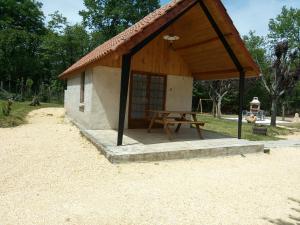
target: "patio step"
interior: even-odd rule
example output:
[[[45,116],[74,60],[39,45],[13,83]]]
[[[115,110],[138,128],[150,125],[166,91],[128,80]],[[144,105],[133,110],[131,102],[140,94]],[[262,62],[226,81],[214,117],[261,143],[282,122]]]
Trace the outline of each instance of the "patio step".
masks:
[[[216,139],[206,140],[184,141],[166,143],[152,144],[143,144],[132,139],[127,140],[128,145],[116,146],[107,142],[107,137],[112,135],[111,131],[106,134],[105,131],[81,130],[82,134],[88,138],[104,155],[111,163],[145,162],[154,161],[198,158],[227,156],[263,152],[264,150],[264,145],[260,143],[257,143],[245,140],[240,140],[233,138]]]
[[[159,147],[153,146],[143,146],[117,147],[112,151],[107,152],[106,156],[110,162],[115,163],[135,162],[152,161],[172,160],[179,159],[203,158],[208,157],[215,157],[246,154],[251,153],[263,152],[265,146],[258,144],[248,144],[242,143],[237,145],[224,144],[219,146],[209,147],[186,146],[181,148],[175,148],[172,150],[167,149],[163,149],[163,146]]]

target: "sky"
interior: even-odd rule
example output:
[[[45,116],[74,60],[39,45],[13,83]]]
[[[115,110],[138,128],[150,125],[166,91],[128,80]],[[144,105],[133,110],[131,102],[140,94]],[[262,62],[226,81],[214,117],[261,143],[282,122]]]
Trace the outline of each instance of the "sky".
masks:
[[[281,8],[285,5],[289,7],[300,8],[300,0],[222,0],[222,1],[234,23],[241,35],[245,35],[251,30],[255,30],[257,34],[263,36],[268,33],[268,23],[271,18],[275,18],[281,11]],[[38,0],[43,3],[43,10],[45,15],[47,16],[57,10],[61,12],[68,20],[72,24],[79,22],[81,22],[81,18],[77,13],[84,8],[83,0]],[[166,4],[170,0],[161,0],[161,4]]]

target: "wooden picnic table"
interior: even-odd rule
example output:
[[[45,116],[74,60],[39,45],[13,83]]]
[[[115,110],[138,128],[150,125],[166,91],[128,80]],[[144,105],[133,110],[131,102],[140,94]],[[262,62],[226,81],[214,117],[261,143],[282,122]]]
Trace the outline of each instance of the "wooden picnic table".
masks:
[[[195,125],[197,131],[200,138],[203,139],[200,126],[204,126],[205,124],[206,123],[197,120],[197,116],[198,112],[182,111],[159,111],[151,110],[149,111],[153,113],[149,126],[148,131],[150,134],[153,124],[155,123],[162,124],[167,135],[169,139],[172,139],[172,131],[169,126],[177,125],[175,132],[178,133],[180,129],[182,124],[186,124]],[[189,114],[192,118],[192,120],[188,119],[187,117]]]

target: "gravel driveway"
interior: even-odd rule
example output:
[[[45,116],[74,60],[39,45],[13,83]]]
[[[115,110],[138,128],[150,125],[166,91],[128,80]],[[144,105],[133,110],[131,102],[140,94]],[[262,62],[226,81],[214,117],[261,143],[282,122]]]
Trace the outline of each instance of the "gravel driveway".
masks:
[[[136,163],[117,165],[112,165],[87,141],[80,135],[77,128],[65,122],[63,118],[64,112],[61,108],[48,108],[34,111],[28,116],[29,123],[20,127],[9,129],[0,129],[0,225],[46,225],[50,224],[57,225],[65,224],[82,225],[120,224],[133,225],[156,225],[203,224],[207,225],[222,224],[262,225],[266,224],[295,225],[300,223],[300,149],[279,149],[272,151],[270,155],[262,154],[247,155],[246,157],[236,156],[221,158],[182,160],[156,163]]]

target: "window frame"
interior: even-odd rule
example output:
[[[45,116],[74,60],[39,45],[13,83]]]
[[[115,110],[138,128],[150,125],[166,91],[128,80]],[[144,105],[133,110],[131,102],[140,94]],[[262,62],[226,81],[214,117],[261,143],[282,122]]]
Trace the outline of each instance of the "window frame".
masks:
[[[82,103],[83,105],[85,98],[85,71],[81,73],[80,80],[80,103]]]

